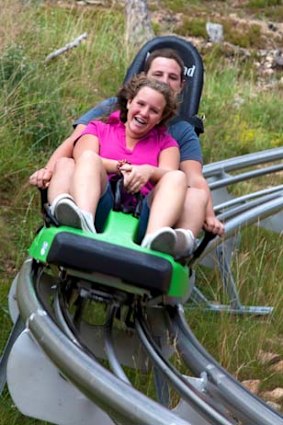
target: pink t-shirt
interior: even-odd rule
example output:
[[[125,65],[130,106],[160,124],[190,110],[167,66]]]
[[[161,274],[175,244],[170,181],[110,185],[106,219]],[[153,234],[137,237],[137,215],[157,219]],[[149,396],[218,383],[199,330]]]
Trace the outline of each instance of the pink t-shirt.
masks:
[[[119,120],[120,112],[115,110],[109,117],[107,122],[97,121],[90,122],[84,130],[81,135],[89,134],[94,135],[99,139],[99,153],[101,157],[109,159],[118,160],[127,159],[131,164],[138,165],[148,164],[154,166],[158,166],[159,156],[161,151],[170,147],[180,147],[177,143],[166,131],[166,127],[158,128],[154,128],[136,144],[133,150],[128,149],[126,146],[126,142],[125,125]],[[141,190],[142,194],[146,194],[152,189],[153,185],[149,182]]]

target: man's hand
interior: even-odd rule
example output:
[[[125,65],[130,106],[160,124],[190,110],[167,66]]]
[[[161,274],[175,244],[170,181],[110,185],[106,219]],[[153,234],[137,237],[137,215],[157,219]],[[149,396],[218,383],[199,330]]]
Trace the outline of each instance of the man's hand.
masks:
[[[224,224],[219,220],[218,220],[216,216],[208,216],[210,217],[206,217],[204,222],[204,226],[203,226],[205,230],[210,232],[219,236],[223,236],[223,235],[225,231]]]
[[[36,186],[41,189],[46,189],[49,185],[53,172],[50,170],[46,168],[41,168],[32,174],[29,178],[29,183],[32,185]]]

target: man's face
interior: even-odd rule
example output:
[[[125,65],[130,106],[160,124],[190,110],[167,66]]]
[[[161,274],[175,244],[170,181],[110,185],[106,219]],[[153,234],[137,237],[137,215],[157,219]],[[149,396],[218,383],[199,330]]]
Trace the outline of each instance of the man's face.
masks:
[[[183,72],[178,63],[173,59],[166,58],[162,57],[158,57],[153,60],[149,70],[148,71],[147,75],[149,78],[153,78],[164,83],[168,84],[175,93],[179,93],[182,89],[181,73]]]

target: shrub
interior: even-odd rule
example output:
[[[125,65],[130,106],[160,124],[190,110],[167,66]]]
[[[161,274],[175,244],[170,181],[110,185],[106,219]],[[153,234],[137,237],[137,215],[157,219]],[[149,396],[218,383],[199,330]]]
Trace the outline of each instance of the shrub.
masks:
[[[261,34],[261,29],[259,25],[255,24],[250,25],[246,24],[237,23],[237,26],[232,20],[228,20],[223,22],[224,32],[224,36],[225,40],[235,45],[245,48],[259,48],[263,47],[263,42]]]
[[[198,18],[194,19],[189,18],[185,17],[181,26],[175,28],[175,32],[180,35],[184,36],[188,36],[201,37],[205,38],[207,37],[206,28],[206,21],[203,19]]]
[[[250,0],[247,5],[248,7],[257,8],[264,8],[270,6],[279,6],[282,4],[282,0]]]

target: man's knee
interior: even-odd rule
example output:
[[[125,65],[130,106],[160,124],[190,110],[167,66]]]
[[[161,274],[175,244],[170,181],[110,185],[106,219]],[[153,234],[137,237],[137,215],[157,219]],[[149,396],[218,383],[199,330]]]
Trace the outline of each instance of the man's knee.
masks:
[[[206,207],[208,203],[209,199],[208,194],[204,189],[197,188],[193,188],[189,187],[187,191],[186,198],[186,202],[197,202],[199,206],[201,206]]]

